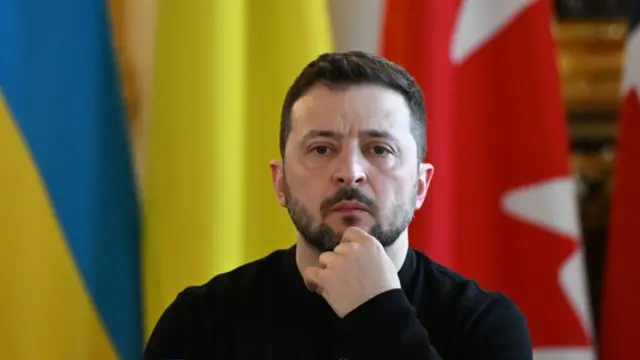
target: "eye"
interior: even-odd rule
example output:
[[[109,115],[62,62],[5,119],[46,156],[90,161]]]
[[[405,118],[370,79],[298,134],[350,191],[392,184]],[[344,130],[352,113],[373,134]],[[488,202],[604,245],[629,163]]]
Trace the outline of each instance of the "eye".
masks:
[[[329,147],[327,146],[317,146],[313,148],[312,151],[320,155],[326,155],[329,151]]]
[[[372,150],[375,155],[381,155],[390,154],[391,152],[391,150],[384,146],[378,145],[372,147]]]

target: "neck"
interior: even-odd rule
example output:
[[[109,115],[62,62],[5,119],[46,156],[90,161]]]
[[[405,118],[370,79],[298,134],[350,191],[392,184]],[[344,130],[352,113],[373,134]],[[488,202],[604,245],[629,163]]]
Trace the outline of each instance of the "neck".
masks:
[[[309,244],[298,234],[297,238],[296,253],[296,262],[300,273],[303,273],[306,268],[312,266],[318,266],[318,259],[321,253],[318,249]],[[385,248],[385,251],[392,261],[397,271],[399,271],[405,261],[408,249],[408,232],[406,229],[395,242],[390,246]]]

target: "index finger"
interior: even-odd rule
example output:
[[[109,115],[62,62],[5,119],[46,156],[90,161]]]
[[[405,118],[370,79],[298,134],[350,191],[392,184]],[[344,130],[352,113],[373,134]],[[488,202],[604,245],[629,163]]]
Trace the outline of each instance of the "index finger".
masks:
[[[342,237],[341,243],[346,242],[356,242],[360,243],[364,242],[369,241],[373,238],[367,232],[362,229],[358,227],[350,227],[345,230]]]

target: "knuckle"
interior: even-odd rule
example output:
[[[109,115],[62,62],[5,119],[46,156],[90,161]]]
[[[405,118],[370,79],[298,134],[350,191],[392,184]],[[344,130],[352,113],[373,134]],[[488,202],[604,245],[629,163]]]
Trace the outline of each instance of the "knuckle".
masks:
[[[356,236],[360,233],[358,233],[358,228],[354,227],[349,227],[345,230],[344,235],[349,236]]]
[[[331,253],[327,252],[322,252],[319,257],[319,261],[322,263],[328,263],[331,259]]]

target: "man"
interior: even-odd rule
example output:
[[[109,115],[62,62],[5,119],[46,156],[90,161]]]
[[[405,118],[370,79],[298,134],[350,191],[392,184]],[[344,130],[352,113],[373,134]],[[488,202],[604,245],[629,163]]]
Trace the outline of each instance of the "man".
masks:
[[[421,359],[425,360],[532,359],[532,349],[525,320],[516,306],[502,294],[489,292],[409,247],[407,228],[415,210],[421,207],[434,172],[433,166],[422,162],[426,152],[425,109],[421,90],[405,70],[381,58],[361,52],[323,54],[304,69],[286,94],[281,117],[280,148],[282,160],[271,163],[272,178],[278,201],[287,209],[298,232],[296,244],[289,249],[275,251],[264,258],[215,277],[205,285],[186,288],[161,316],[145,350],[145,359]]]

